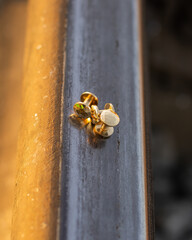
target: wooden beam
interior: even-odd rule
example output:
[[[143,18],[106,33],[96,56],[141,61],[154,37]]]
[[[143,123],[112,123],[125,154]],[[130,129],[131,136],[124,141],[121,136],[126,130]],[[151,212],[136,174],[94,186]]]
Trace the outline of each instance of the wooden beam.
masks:
[[[1,31],[0,38],[0,77],[1,75],[0,84],[0,157],[0,190],[1,194],[0,203],[0,238],[4,240],[10,240],[12,216],[12,209],[14,196],[14,192],[16,168],[16,154],[18,131],[20,122],[21,106],[21,92],[22,78],[23,56],[23,47],[25,34],[26,8],[27,4],[26,1],[1,1],[0,6],[0,27]]]
[[[60,234],[60,239],[106,240],[119,239],[127,239],[136,240],[153,239],[153,218],[151,188],[151,177],[150,162],[147,149],[148,145],[146,127],[143,70],[143,58],[141,26],[142,19],[141,14],[141,1],[137,0],[92,0],[71,0],[69,6],[66,59],[62,138],[63,143],[62,166],[61,193]],[[115,134],[104,142],[100,142],[96,139],[89,138],[85,130],[79,130],[70,125],[67,117],[72,113],[73,105],[84,91],[91,91],[99,97],[99,108],[103,109],[105,103],[110,102],[114,104],[115,108],[121,119],[120,125],[115,130]]]
[[[18,146],[18,168],[16,180],[16,188],[13,215],[12,239],[17,240],[25,239],[30,240],[36,239],[41,240],[56,239],[57,230],[59,199],[59,189],[60,149],[60,130],[61,108],[61,91],[63,83],[64,45],[65,41],[66,9],[66,1],[60,0],[30,0],[28,8],[28,18],[25,51],[23,91],[22,121]]]

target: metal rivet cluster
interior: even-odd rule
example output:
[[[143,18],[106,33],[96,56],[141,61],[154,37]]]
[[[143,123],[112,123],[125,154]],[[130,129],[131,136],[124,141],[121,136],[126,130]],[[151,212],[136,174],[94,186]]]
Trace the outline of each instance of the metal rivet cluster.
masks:
[[[92,93],[88,92],[84,92],[81,96],[79,102],[75,103],[73,108],[75,113],[70,116],[73,121],[75,116],[77,121],[81,121],[81,125],[87,125],[89,122],[89,130],[91,124],[92,128],[92,132],[94,135],[98,135],[103,137],[105,138],[109,137],[113,134],[114,130],[114,127],[119,124],[120,120],[120,119],[116,112],[115,111],[114,106],[110,103],[106,103],[103,110],[99,110],[98,105],[98,98]]]

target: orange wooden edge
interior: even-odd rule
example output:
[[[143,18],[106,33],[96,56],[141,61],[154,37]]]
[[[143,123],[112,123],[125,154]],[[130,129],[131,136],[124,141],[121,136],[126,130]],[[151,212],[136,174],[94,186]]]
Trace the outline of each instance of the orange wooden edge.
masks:
[[[61,106],[63,81],[64,55],[66,27],[66,0],[30,0],[28,7],[28,15],[26,41],[25,49],[24,70],[23,90],[22,121],[18,143],[16,188],[15,194],[13,214],[12,235],[12,239],[17,240],[25,239],[28,240],[45,240],[49,239],[53,240],[57,238],[57,234],[59,206],[59,181],[61,154],[60,129],[61,127]]]

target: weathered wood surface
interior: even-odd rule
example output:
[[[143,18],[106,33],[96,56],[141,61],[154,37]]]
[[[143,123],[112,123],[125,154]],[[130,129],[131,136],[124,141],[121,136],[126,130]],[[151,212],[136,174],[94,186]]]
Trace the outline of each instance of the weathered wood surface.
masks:
[[[65,18],[66,2],[63,0],[30,0],[28,7],[28,13],[27,30],[25,52],[23,90],[22,121],[18,146],[18,168],[16,180],[16,187],[13,214],[12,239],[17,240],[25,239],[30,240],[52,240],[56,239],[58,223],[59,191],[60,151],[61,150],[60,137],[61,101],[61,92],[63,81],[62,81],[64,58]]]
[[[26,9],[27,1],[4,1],[0,1],[0,191],[1,195],[0,200],[0,239],[5,240],[10,240],[12,216],[12,210],[14,191],[16,168],[16,156],[17,138],[20,119],[21,107],[20,109],[21,99],[22,71],[23,59],[23,48],[25,32]]]
[[[63,133],[62,137],[63,145],[61,191],[60,235],[60,239],[75,240],[113,240],[117,239],[136,240],[153,239],[151,202],[149,161],[146,148],[146,142],[144,96],[143,70],[141,36],[141,2],[137,0],[92,0],[71,0],[69,4],[65,78],[63,114]],[[115,130],[114,135],[103,143],[96,144],[93,139],[89,139],[85,131],[77,129],[70,125],[67,117],[72,113],[73,105],[84,91],[91,91],[99,97],[99,107],[103,109],[105,102],[112,102],[121,119],[119,126]]]

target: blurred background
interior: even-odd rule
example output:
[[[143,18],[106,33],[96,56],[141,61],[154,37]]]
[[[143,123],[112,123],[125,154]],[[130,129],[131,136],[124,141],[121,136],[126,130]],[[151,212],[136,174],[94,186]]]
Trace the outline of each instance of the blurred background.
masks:
[[[156,240],[192,240],[192,1],[187,0],[183,1],[179,0],[147,0],[145,6],[145,22],[147,42],[148,71],[150,84],[151,117],[152,129],[152,159],[154,183],[153,183],[155,203]]]
[[[146,45],[146,62],[150,85],[150,89],[152,141],[152,160],[154,184],[153,182],[155,204],[156,240],[192,240],[192,128],[192,13],[192,1],[187,0],[183,1],[179,0],[145,0],[144,6]],[[15,160],[17,143],[17,138],[21,112],[21,96],[22,74],[23,55],[26,21],[27,1],[23,0],[0,0],[0,103],[0,190],[1,194],[0,201],[0,238],[4,240],[10,239],[10,229],[11,223],[14,181],[16,170]]]
[[[27,2],[20,0],[0,0],[0,240],[10,240],[11,224],[12,214],[13,194],[15,181],[16,167],[16,156],[17,138],[20,119],[21,111],[21,91],[22,77],[23,55],[25,31]]]

